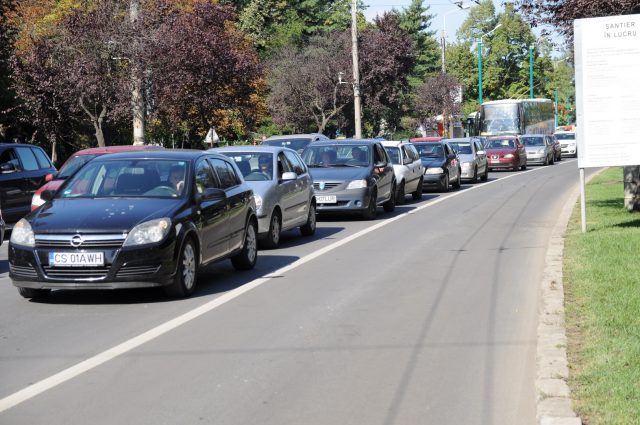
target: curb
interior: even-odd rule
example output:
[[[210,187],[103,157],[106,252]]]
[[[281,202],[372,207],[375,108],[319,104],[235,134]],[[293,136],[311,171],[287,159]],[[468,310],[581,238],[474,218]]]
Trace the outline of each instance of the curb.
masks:
[[[547,250],[541,287],[538,316],[536,364],[536,417],[538,425],[581,425],[582,421],[573,411],[571,403],[570,390],[567,383],[569,376],[569,370],[566,351],[567,343],[565,324],[563,273],[563,260],[565,235],[569,220],[574,207],[580,196],[579,186],[572,193],[564,205],[552,230]],[[606,167],[589,176],[587,182],[606,169]]]

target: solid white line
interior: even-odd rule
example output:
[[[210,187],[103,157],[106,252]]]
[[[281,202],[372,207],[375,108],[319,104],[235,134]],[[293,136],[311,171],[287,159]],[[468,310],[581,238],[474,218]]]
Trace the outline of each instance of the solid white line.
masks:
[[[0,413],[21,403],[76,377],[169,332],[170,331],[203,315],[271,280],[268,275],[249,282],[181,315],[107,350],[49,377],[28,386],[0,400]],[[331,244],[290,264],[270,274],[280,276],[350,242],[376,230],[408,216],[449,199],[489,185],[498,182],[514,177],[541,170],[549,169],[549,167],[540,167],[500,178],[460,191],[433,200],[410,211],[380,222]],[[558,165],[569,164],[576,160],[562,162]]]

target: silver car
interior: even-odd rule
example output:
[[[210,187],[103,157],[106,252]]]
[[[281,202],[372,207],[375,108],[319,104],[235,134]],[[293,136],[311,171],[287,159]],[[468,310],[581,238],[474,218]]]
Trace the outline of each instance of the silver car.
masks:
[[[396,193],[397,193],[396,204],[403,204],[407,193],[411,194],[414,200],[422,199],[424,166],[414,145],[407,141],[382,141],[383,146],[390,158],[393,165],[397,188]]]
[[[465,180],[470,180],[475,183],[479,180],[487,181],[489,171],[487,155],[478,139],[472,138],[447,139],[448,144],[457,152],[461,166],[461,178]]]
[[[520,141],[525,147],[527,158],[527,164],[535,164],[550,165],[554,164],[556,155],[554,149],[555,142],[551,136],[540,134],[528,134],[520,137]]]
[[[4,237],[5,229],[5,223],[2,216],[2,205],[0,200],[0,245],[2,245]]]
[[[256,211],[258,218],[258,236],[262,246],[268,248],[275,248],[279,245],[281,233],[299,226],[301,233],[306,236],[314,235],[316,228],[316,203],[312,179],[305,164],[296,152],[285,147],[262,146],[242,146],[210,149],[233,159],[242,173],[246,182],[253,190],[256,203]]]
[[[311,133],[309,134],[277,135],[268,138],[262,142],[263,145],[285,147],[294,150],[300,155],[306,146],[313,142],[325,140],[329,140],[329,138],[319,133]]]

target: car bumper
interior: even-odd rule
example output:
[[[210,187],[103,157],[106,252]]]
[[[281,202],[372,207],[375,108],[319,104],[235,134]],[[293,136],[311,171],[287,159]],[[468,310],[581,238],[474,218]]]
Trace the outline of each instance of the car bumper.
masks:
[[[527,156],[527,160],[528,164],[542,164],[544,163],[546,159],[546,155],[544,154],[528,154]]]
[[[354,189],[320,192],[316,190],[317,210],[318,213],[338,212],[361,212],[366,210],[369,205],[371,192],[370,188],[363,188],[359,189]],[[335,196],[336,202],[320,202],[323,196]]]
[[[461,179],[474,179],[475,169],[474,167],[469,167],[471,168],[462,168],[461,171]]]
[[[423,181],[423,187],[442,186],[444,185],[445,178],[445,174],[443,173],[441,174],[424,174]]]
[[[562,147],[561,150],[562,155],[575,155],[577,152],[577,146],[573,145],[575,146],[572,146]]]
[[[177,266],[175,258],[175,241],[166,241],[156,246],[139,248],[96,249],[78,250],[57,248],[54,252],[91,252],[102,251],[104,255],[104,266],[96,267],[56,267],[49,265],[48,253],[55,250],[47,248],[34,248],[9,245],[9,255],[10,277],[14,286],[38,289],[112,289],[154,287],[172,284]]]
[[[491,160],[492,161],[488,163],[489,169],[510,168],[519,167],[519,161],[516,157],[515,159],[498,159],[497,161],[499,162],[492,162],[496,160]]]

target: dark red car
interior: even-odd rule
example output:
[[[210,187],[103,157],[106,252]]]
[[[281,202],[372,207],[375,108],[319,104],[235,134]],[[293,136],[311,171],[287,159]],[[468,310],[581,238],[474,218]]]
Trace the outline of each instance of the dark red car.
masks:
[[[517,171],[518,169],[525,170],[527,166],[527,157],[525,148],[516,135],[505,135],[503,136],[497,136],[489,137],[486,142],[485,147],[488,160],[488,165],[490,170],[497,169],[510,169]]]
[[[48,174],[45,179],[47,183],[37,189],[32,198],[31,211],[33,211],[45,203],[40,196],[43,191],[48,190],[56,191],[68,177],[72,175],[84,165],[95,157],[107,154],[123,152],[143,151],[163,149],[161,146],[145,145],[119,145],[117,146],[110,146],[84,149],[77,152],[67,159],[60,169],[57,174]]]

